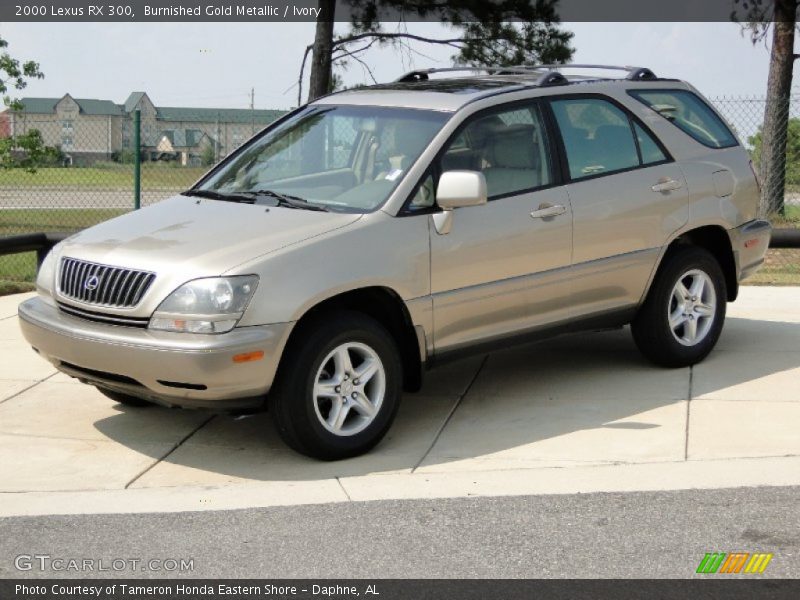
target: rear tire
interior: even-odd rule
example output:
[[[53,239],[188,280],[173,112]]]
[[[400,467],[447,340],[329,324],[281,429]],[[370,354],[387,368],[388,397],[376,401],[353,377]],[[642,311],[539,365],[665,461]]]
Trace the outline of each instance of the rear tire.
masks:
[[[276,381],[268,397],[268,407],[279,435],[291,448],[305,455],[324,460],[337,460],[363,454],[376,445],[389,429],[398,409],[402,390],[402,365],[395,341],[382,325],[368,316],[352,311],[337,311],[324,314],[301,326],[286,349]]]
[[[147,407],[152,405],[152,403],[142,399],[119,392],[97,387],[96,389],[102,394],[112,400],[123,405],[133,407]]]
[[[631,325],[634,341],[644,356],[657,365],[668,367],[683,367],[695,364],[704,359],[714,347],[722,330],[726,312],[727,292],[725,280],[721,267],[713,255],[706,250],[695,246],[680,247],[666,256],[644,303]]]

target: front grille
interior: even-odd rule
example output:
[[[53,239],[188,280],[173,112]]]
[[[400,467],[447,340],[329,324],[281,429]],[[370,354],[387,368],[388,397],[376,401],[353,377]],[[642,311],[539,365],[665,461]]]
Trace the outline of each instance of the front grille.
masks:
[[[125,317],[111,314],[85,310],[59,302],[57,302],[59,309],[68,314],[73,316],[91,321],[107,324],[142,328],[146,328],[149,322],[149,318],[131,317]]]
[[[108,307],[127,308],[136,306],[140,301],[156,277],[154,273],[111,266],[66,257],[61,259],[59,285],[59,291],[62,296],[85,303]]]

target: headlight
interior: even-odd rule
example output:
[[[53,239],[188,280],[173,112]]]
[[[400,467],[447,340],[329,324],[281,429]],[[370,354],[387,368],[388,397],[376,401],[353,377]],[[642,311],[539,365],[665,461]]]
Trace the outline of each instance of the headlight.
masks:
[[[231,330],[241,317],[258,284],[258,277],[254,275],[247,276],[219,277],[194,280],[183,285],[169,295],[161,304],[151,318],[149,325],[149,329],[195,333],[223,333]]]

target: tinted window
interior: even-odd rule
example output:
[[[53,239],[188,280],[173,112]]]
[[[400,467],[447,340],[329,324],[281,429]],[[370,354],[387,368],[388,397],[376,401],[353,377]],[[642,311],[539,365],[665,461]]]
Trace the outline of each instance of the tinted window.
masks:
[[[613,172],[639,166],[640,162],[629,119],[626,113],[608,101],[594,98],[575,98],[552,101],[552,107],[564,142],[571,179],[579,179],[600,174]]]
[[[659,146],[650,134],[645,131],[638,123],[634,123],[634,127],[642,158],[642,163],[646,165],[661,162],[667,160],[667,158]]]
[[[693,93],[685,90],[638,90],[629,92],[632,96],[644,103],[700,143],[713,148],[723,148],[737,145],[736,139],[728,128],[709,106]]]
[[[533,103],[522,107],[515,105],[514,109],[498,110],[481,114],[471,120],[457,137],[447,146],[441,160],[441,170],[473,170],[483,172],[486,179],[488,194],[490,198],[548,185],[552,182],[550,160],[546,135],[539,106]]]

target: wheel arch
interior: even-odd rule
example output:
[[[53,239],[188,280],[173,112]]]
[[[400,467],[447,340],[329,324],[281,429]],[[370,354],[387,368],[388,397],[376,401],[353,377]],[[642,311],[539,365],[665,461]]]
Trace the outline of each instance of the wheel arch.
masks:
[[[290,347],[293,341],[303,334],[304,329],[327,312],[342,310],[356,311],[371,317],[383,325],[396,341],[401,358],[403,369],[403,387],[405,391],[412,392],[417,391],[421,388],[425,357],[424,352],[424,340],[420,340],[407,306],[397,292],[388,287],[372,286],[349,290],[324,299],[307,309],[295,324],[287,341],[286,348]],[[285,350],[280,362],[285,361]]]
[[[705,225],[681,233],[670,242],[662,256],[658,268],[654,273],[653,280],[655,279],[668,258],[676,249],[686,245],[691,245],[703,248],[711,253],[719,263],[724,275],[727,291],[727,298],[729,302],[735,301],[738,295],[739,287],[736,262],[729,234],[724,228],[718,225]],[[648,289],[653,284],[651,280]]]

